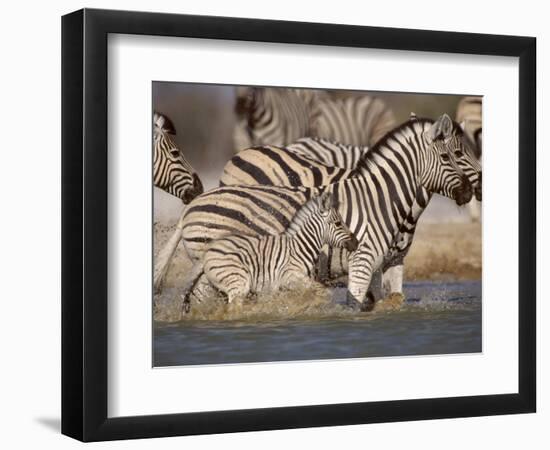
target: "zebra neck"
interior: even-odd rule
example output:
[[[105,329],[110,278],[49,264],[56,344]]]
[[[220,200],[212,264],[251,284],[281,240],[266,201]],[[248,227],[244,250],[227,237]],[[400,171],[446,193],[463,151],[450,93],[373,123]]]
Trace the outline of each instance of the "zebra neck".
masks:
[[[362,239],[367,230],[366,222],[352,206],[358,201],[364,201],[370,204],[369,210],[374,212],[373,220],[368,220],[370,230],[389,245],[394,235],[404,227],[410,229],[423,210],[425,203],[418,202],[417,193],[423,190],[421,175],[423,166],[423,155],[428,145],[423,133],[430,127],[429,121],[409,121],[388,134],[378,142],[360,163],[354,176],[337,188],[339,198],[346,198],[347,205],[340,210],[345,221],[352,229],[358,239]]]
[[[300,217],[305,213],[304,208],[299,211],[284,234],[290,239],[293,254],[297,255],[310,270],[315,264],[323,244],[320,224],[315,221],[313,217]]]

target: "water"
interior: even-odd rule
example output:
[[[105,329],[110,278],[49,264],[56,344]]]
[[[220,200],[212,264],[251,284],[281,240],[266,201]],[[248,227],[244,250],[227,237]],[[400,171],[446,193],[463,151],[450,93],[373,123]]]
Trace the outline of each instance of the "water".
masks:
[[[334,290],[334,298],[326,303],[318,302],[296,314],[293,310],[291,319],[275,307],[267,313],[263,305],[262,314],[237,316],[229,315],[232,320],[201,320],[194,318],[173,324],[157,324],[154,330],[154,366],[162,366],[308,360],[458,353],[481,352],[481,281],[445,283],[433,282],[411,283],[405,285],[406,301],[399,311],[383,311],[371,313],[360,313],[348,310],[342,303],[345,291],[341,289]]]

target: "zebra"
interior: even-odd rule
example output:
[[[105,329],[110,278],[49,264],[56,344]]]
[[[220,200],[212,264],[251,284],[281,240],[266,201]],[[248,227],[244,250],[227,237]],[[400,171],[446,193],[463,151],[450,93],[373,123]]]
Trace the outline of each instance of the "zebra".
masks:
[[[364,145],[372,145],[382,136],[396,125],[395,119],[392,112],[381,99],[366,95],[352,97],[344,99],[333,99],[327,92],[320,90],[269,88],[239,88],[237,92],[236,111],[237,121],[234,131],[234,146],[236,151],[258,145],[286,145],[303,137],[320,137],[349,144]]]
[[[285,231],[279,235],[256,236],[238,235],[231,235],[212,242],[205,252],[203,261],[204,273],[211,284],[226,295],[229,304],[236,300],[240,303],[251,293],[266,293],[303,286],[307,287],[317,285],[313,280],[316,263],[322,246],[328,244],[334,247],[343,247],[350,251],[354,251],[359,243],[343,223],[331,196],[327,194],[322,194],[311,199],[300,208]]]
[[[155,186],[182,200],[184,204],[188,204],[192,200],[203,192],[203,186],[197,174],[184,157],[181,151],[173,140],[172,136],[176,135],[176,130],[171,120],[166,116],[158,112],[154,112],[153,121],[153,181]]]
[[[361,145],[372,146],[389,131],[396,126],[396,121],[392,111],[381,99],[367,95],[359,95],[346,98],[332,99],[322,99],[315,104],[310,125],[311,136],[321,137],[329,140],[341,142],[351,145]]]
[[[359,161],[366,153],[367,147],[349,146],[317,138],[303,138],[287,146],[258,146],[242,150],[230,159],[224,167],[220,180],[220,186],[231,185],[255,185],[259,184],[268,185],[293,186],[319,186],[333,183],[349,176],[357,165]]]
[[[482,98],[469,96],[461,99],[457,107],[456,116],[456,121],[463,124],[463,128],[468,138],[474,143],[475,155],[479,160],[481,158],[482,148]]]
[[[404,246],[419,209],[427,205],[418,203],[418,192],[437,193],[452,198],[459,206],[468,203],[474,194],[481,197],[481,168],[471,149],[464,142],[462,129],[445,114],[435,121],[424,119],[410,120],[393,130],[368,151],[350,178],[321,188],[272,186],[227,186],[215,189],[196,198],[189,206],[183,219],[182,239],[187,253],[197,266],[192,274],[196,277],[190,285],[191,294],[197,286],[199,294],[206,281],[202,276],[199,262],[208,243],[229,234],[245,234],[252,235],[279,234],[287,228],[295,212],[318,191],[327,192],[336,197],[339,211],[345,223],[359,242],[358,249],[349,256],[348,298],[351,303],[356,302],[364,307],[366,294],[374,271],[386,260],[393,258]]]
[[[330,184],[353,176],[355,168],[368,152],[368,147],[345,145],[315,138],[304,138],[288,146],[280,148],[269,146],[257,147],[241,151],[226,164],[220,180],[220,186],[258,184],[282,186],[301,186],[316,187]],[[419,189],[416,194],[414,212],[403,227],[406,230],[395,242],[381,267],[382,272],[372,285],[377,298],[385,297],[392,293],[402,294],[403,278],[403,263],[412,243],[417,222],[432,197],[426,190]],[[344,249],[334,249],[328,248],[323,250],[319,260],[318,275],[323,283],[330,284],[347,274],[348,252]],[[411,113],[410,121],[419,120],[415,114]]]
[[[482,148],[482,97],[475,97],[469,96],[461,99],[457,107],[456,114],[456,121],[462,124],[466,135],[473,144],[476,156],[481,162]],[[468,204],[471,219],[475,221],[479,221],[481,215],[480,206],[478,202],[474,200]]]
[[[317,97],[328,95],[321,91],[300,89],[241,87],[237,89],[237,97],[235,107],[237,122],[234,132],[234,146],[236,151],[256,145],[267,143],[277,145],[283,145],[310,134],[310,117],[312,113],[312,109]]]
[[[153,180],[155,186],[182,200],[185,205],[203,192],[203,186],[197,174],[185,158],[172,138],[176,133],[173,123],[167,116],[155,111],[153,115]],[[165,276],[172,258],[181,238],[181,216],[177,228],[172,236],[160,252],[156,260],[154,272],[154,286],[156,291],[160,291]]]

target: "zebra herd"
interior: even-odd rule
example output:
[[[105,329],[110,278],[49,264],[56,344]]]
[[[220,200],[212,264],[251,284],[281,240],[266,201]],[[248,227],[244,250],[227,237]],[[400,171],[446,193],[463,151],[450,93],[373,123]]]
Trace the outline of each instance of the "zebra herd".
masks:
[[[236,104],[237,122],[234,135],[235,145],[243,148],[224,166],[219,188],[203,193],[197,177],[177,150],[181,168],[174,170],[174,182],[182,182],[180,170],[189,172],[189,194],[180,197],[187,205],[166,253],[172,255],[180,239],[192,263],[184,294],[186,309],[194,301],[201,301],[219,290],[227,295],[229,302],[253,292],[293,285],[289,280],[307,279],[327,285],[347,274],[348,303],[366,310],[372,308],[375,300],[394,293],[402,294],[403,261],[412,243],[417,222],[435,192],[464,205],[474,197],[481,201],[481,166],[479,161],[481,138],[481,109],[473,108],[475,98],[464,98],[457,113],[466,123],[458,124],[445,114],[434,120],[419,118],[413,114],[405,123],[396,126],[393,114],[380,99],[365,95],[347,99],[333,98],[326,92],[287,89],[248,88],[239,91]],[[164,258],[155,269],[155,287],[159,289],[170,258]],[[163,127],[158,113],[155,117],[155,127],[160,123],[160,137],[175,133],[173,126]],[[168,162],[154,165],[154,184],[168,191],[155,181],[167,178],[156,169],[169,166]],[[155,163],[157,153],[155,136]]]

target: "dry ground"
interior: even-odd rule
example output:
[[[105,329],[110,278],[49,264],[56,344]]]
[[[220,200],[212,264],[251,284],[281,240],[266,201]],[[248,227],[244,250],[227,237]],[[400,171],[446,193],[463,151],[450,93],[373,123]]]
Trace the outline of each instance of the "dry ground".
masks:
[[[420,223],[417,229],[414,241],[411,249],[405,260],[405,280],[472,280],[481,278],[482,262],[481,223]]]

